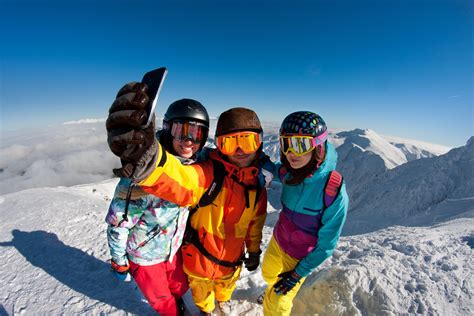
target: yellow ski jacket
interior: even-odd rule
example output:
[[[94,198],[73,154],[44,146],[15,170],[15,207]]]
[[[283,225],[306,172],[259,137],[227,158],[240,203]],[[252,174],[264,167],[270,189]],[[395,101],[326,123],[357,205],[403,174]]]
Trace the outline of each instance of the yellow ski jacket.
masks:
[[[226,173],[221,190],[211,204],[200,208],[191,216],[191,226],[197,231],[199,240],[204,247],[210,254],[219,259],[231,262],[235,262],[243,258],[245,249],[249,252],[259,252],[262,236],[262,231],[266,216],[267,200],[267,194],[265,188],[257,189],[258,168],[254,166],[240,168],[224,160],[216,149],[210,152],[209,158],[216,160],[224,165]],[[212,183],[214,173],[212,160],[189,165],[183,165],[173,156],[160,148],[156,167],[149,177],[139,183],[146,192],[156,195],[163,199],[177,204],[181,206],[195,206]],[[189,274],[210,279],[218,279],[233,273],[236,267],[227,267],[211,261],[192,244],[182,245],[185,272]]]

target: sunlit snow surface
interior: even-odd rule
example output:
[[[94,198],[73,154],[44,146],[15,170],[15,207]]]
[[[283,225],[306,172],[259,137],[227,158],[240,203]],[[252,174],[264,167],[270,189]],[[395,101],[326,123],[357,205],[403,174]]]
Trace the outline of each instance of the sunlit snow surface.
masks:
[[[339,167],[348,183],[351,203],[345,234],[341,239],[333,256],[309,276],[294,302],[293,315],[315,314],[328,315],[407,314],[470,315],[474,313],[473,287],[474,205],[472,140],[465,146],[441,153],[436,145],[394,142],[369,130],[331,133],[331,138],[339,149]],[[137,299],[131,285],[116,281],[109,270],[104,217],[117,180],[111,179],[111,168],[118,166],[118,160],[108,153],[103,122],[84,124],[71,124],[34,131],[21,130],[2,135],[0,151],[1,184],[0,207],[0,243],[3,259],[0,268],[0,315],[109,314],[113,315],[134,314],[145,315],[153,313],[148,306]],[[265,286],[259,270],[250,273],[244,270],[232,298],[233,315],[262,315],[262,308],[255,301]],[[269,240],[281,206],[279,202],[280,184],[273,184],[269,190],[268,215],[264,232],[263,251]],[[274,160],[278,158],[276,129],[273,125],[273,131],[266,134],[266,150]],[[392,146],[404,153],[407,162],[403,162],[394,148],[384,150],[382,146]],[[402,148],[409,148],[412,155],[414,146],[418,148],[415,161]],[[371,163],[376,171],[370,172]]]

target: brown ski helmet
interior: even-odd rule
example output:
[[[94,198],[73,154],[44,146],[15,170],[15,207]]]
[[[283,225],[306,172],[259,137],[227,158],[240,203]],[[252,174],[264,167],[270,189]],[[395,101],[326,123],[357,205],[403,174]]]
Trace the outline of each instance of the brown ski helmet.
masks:
[[[217,137],[221,135],[228,134],[241,131],[253,131],[258,133],[262,133],[262,129],[260,121],[256,113],[252,110],[246,108],[240,107],[236,107],[228,110],[222,113],[219,117],[217,124],[215,135]]]

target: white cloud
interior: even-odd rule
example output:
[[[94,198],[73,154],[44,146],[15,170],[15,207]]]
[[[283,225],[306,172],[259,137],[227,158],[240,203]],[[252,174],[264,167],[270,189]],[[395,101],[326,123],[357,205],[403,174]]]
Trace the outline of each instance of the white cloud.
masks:
[[[67,186],[101,181],[113,177],[112,170],[120,165],[119,159],[111,153],[106,142],[106,132],[103,122],[90,123],[86,124],[69,124],[42,129],[22,130],[7,133],[2,135],[0,151],[0,194],[8,193],[35,187]]]
[[[83,119],[75,121],[68,121],[61,124],[63,125],[80,124],[84,124],[84,123],[88,124],[95,123],[102,123],[106,121],[107,120],[103,118],[101,119]]]
[[[103,119],[93,123],[88,119],[61,125],[38,129],[24,129],[5,132],[0,137],[0,195],[30,188],[41,187],[69,186],[79,184],[91,183],[113,178],[112,169],[120,166],[120,160],[110,152],[106,141],[107,136]],[[278,126],[265,122],[265,151],[275,160],[279,160],[278,141],[275,134],[278,133]],[[414,152],[417,158],[424,156],[418,153],[432,150],[428,143],[422,146],[415,145],[411,146],[410,153]],[[380,153],[391,153],[398,149],[387,143],[383,143]],[[214,134],[216,120],[211,120],[210,136]],[[384,141],[373,132],[371,143],[375,145],[375,138],[380,139],[379,143]],[[338,147],[342,140],[333,136],[330,138]],[[344,169],[345,161],[341,155],[340,167]],[[397,165],[406,162],[399,159]],[[399,139],[397,141],[404,144],[403,140]],[[350,179],[350,172],[345,177]],[[378,156],[384,156],[378,152]]]

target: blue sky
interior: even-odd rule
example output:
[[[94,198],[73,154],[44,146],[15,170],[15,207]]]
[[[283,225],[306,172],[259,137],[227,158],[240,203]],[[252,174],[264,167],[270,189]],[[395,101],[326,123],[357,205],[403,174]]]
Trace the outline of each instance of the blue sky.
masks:
[[[161,95],[156,115],[161,116],[170,102],[185,97],[199,99],[214,117],[232,106],[246,106],[254,109],[263,121],[280,121],[290,112],[306,109],[319,113],[331,128],[371,128],[378,133],[414,139],[452,146],[462,146],[473,133],[473,36],[474,6],[471,0],[416,1],[227,1],[81,1],[3,0],[0,5],[1,59],[0,97],[1,130],[45,125],[86,118],[105,118],[117,91],[126,82],[139,80],[146,71],[161,66],[168,67],[169,73]]]

